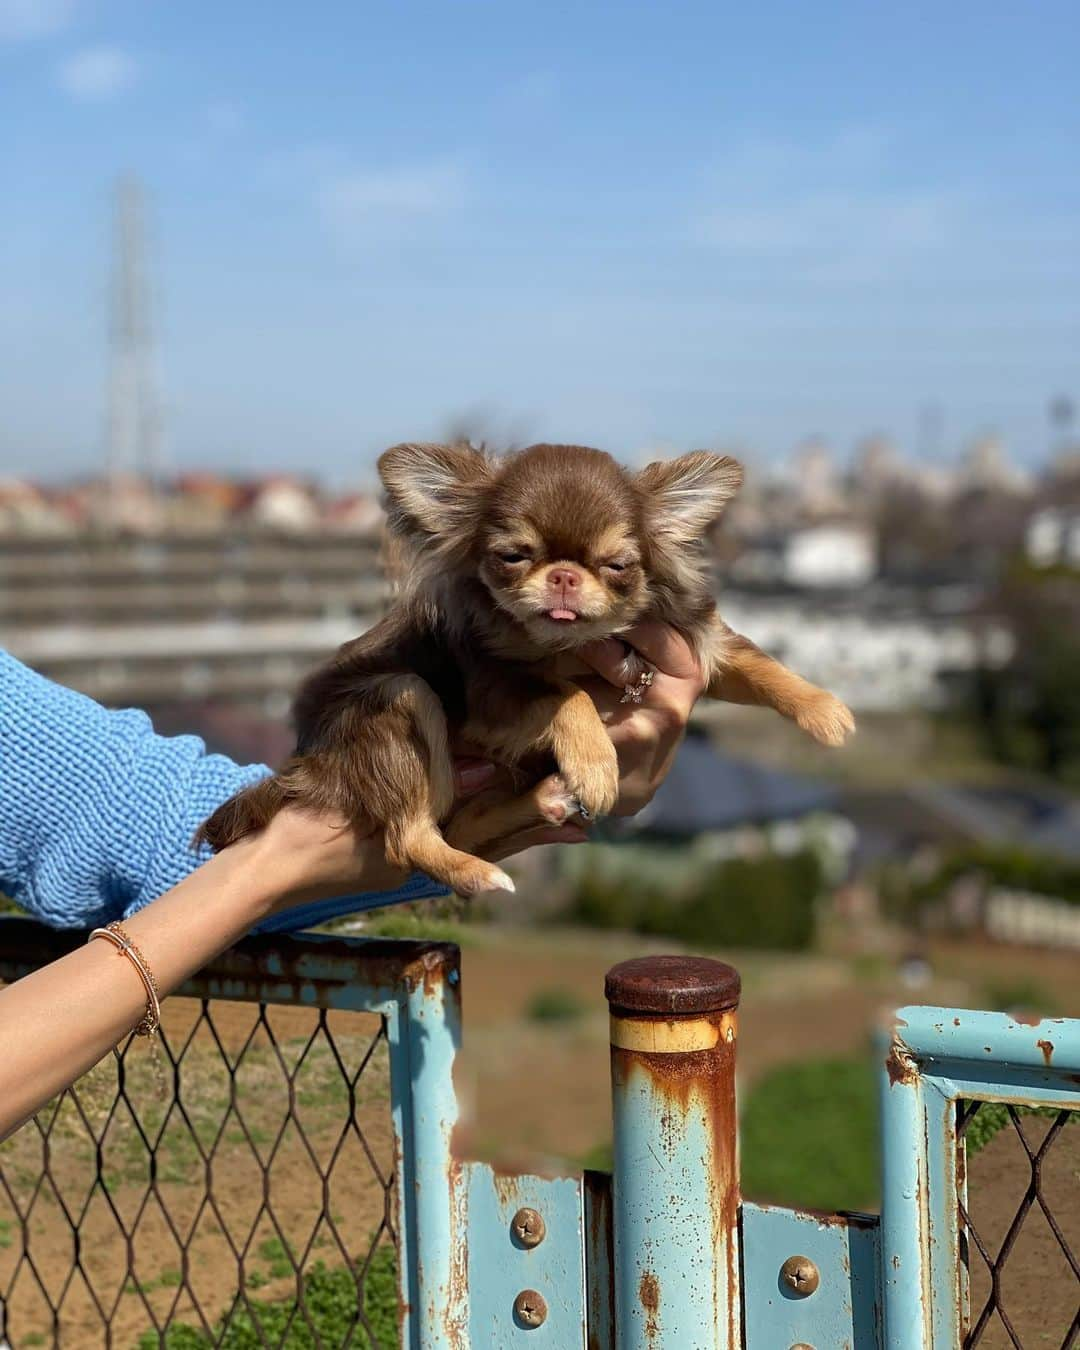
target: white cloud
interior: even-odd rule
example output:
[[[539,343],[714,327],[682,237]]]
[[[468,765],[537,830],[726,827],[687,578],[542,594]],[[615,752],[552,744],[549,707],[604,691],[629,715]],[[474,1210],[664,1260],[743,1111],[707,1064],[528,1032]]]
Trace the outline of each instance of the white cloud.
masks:
[[[60,87],[73,98],[88,101],[109,99],[123,93],[134,85],[140,73],[139,62],[131,53],[118,46],[103,45],[84,49],[68,58],[58,67],[57,78]]]
[[[320,192],[320,202],[331,217],[347,220],[359,220],[385,213],[416,215],[440,214],[460,207],[464,196],[464,180],[460,165],[450,161],[438,161],[430,164],[371,171],[363,170],[346,172],[325,183]]]
[[[74,6],[73,0],[0,0],[0,40],[11,41],[26,40],[53,35],[65,29],[73,18]]]
[[[423,164],[376,170],[344,170],[324,179],[316,194],[317,205],[326,223],[337,231],[347,233],[380,221],[440,217],[456,212],[464,204],[466,184],[462,165],[455,160],[441,160]]]
[[[893,271],[904,258],[919,257],[954,242],[970,220],[971,204],[964,193],[949,185],[896,189],[889,140],[877,128],[854,127],[818,143],[749,139],[736,145],[707,173],[707,202],[691,217],[690,237],[730,258],[762,262],[824,281],[867,281]]]
[[[864,195],[854,191],[849,194],[836,193],[799,197],[771,205],[723,205],[702,215],[696,222],[695,235],[699,240],[729,251],[752,254],[842,252],[869,244],[890,250],[928,247],[942,240],[951,222],[956,204],[947,194]]]

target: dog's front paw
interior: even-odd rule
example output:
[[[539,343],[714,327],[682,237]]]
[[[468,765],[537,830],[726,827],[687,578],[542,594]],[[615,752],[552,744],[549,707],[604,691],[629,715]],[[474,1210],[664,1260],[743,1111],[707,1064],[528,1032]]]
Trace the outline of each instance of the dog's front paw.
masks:
[[[840,747],[855,730],[855,719],[849,708],[840,700],[830,693],[822,692],[802,706],[795,717],[797,725],[821,744],[831,747]]]
[[[603,747],[598,745],[592,755],[579,761],[575,757],[572,763],[560,762],[560,772],[568,791],[589,817],[605,816],[612,812],[617,802],[619,793],[619,778],[618,761],[614,748],[605,735]]]

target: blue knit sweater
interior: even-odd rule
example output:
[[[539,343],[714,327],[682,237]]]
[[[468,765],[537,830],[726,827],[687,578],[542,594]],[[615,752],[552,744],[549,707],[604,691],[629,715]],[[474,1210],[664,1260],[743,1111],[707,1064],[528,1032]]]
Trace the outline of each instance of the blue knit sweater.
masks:
[[[239,766],[223,755],[209,754],[197,736],[163,737],[155,734],[147,714],[134,710],[110,711],[82,695],[48,681],[0,649],[0,889],[41,920],[57,927],[93,927],[134,913],[180,881],[211,855],[208,845],[194,851],[190,842],[198,824],[233,793],[270,773],[265,765]],[[419,874],[397,891],[316,902],[281,914],[261,925],[261,930],[299,929],[351,911],[444,894],[444,889]]]

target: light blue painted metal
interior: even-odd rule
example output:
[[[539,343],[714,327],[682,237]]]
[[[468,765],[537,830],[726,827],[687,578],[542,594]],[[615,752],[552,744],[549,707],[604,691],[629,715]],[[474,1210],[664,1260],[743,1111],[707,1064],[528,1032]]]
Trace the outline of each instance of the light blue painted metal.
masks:
[[[1080,1074],[1080,1019],[1049,1018],[1023,1022],[1001,1013],[917,1006],[899,1009],[895,1023],[898,1036],[910,1054],[916,1057],[928,1072],[937,1072],[936,1061],[958,1060],[986,1067],[985,1082],[994,1083],[1001,1067],[1030,1068],[1057,1074]]]
[[[920,1007],[900,1009],[881,1078],[882,1162],[881,1264],[884,1343],[891,1350],[943,1350],[961,1343],[967,1317],[967,1283],[959,1259],[960,1220],[957,1199],[965,1185],[956,1137],[957,1103],[961,1100],[998,1100],[1023,1104],[1080,1107],[1080,1021],[1050,1018],[1028,1024],[999,1013]]]
[[[660,1347],[694,1347],[698,1350],[735,1350],[740,1345],[736,1211],[735,1130],[733,1083],[729,1110],[722,1110],[715,1091],[715,1067],[710,1073],[697,1055],[648,1055],[612,1047],[614,1148],[613,1197],[616,1329],[617,1350],[656,1350]],[[688,1060],[681,1079],[668,1079],[656,1062],[676,1058]]]
[[[882,1074],[880,1102],[882,1205],[880,1238],[881,1294],[883,1345],[889,1350],[913,1350],[931,1345],[930,1312],[932,1299],[926,1255],[929,1250],[928,1186],[923,1093],[923,1086],[916,1063],[899,1044],[890,1045]]]
[[[874,1215],[821,1215],[744,1202],[741,1213],[744,1336],[746,1347],[757,1350],[803,1344],[831,1350],[867,1350],[878,1345],[879,1325],[878,1272],[879,1268],[878,1221]],[[783,1283],[780,1274],[784,1261],[797,1254],[814,1262],[821,1276],[818,1290],[806,1297],[798,1297]]]
[[[526,1175],[497,1175],[486,1165],[470,1164],[465,1168],[468,1187],[469,1316],[470,1346],[528,1350],[586,1350],[583,1189],[581,1177],[549,1179]],[[547,1227],[543,1242],[529,1250],[512,1233],[512,1219],[522,1206],[537,1209]],[[514,1299],[524,1290],[537,1291],[545,1301],[548,1314],[540,1327],[523,1327],[514,1316]]]
[[[397,1195],[400,1267],[403,1298],[402,1343],[410,1350],[465,1350],[469,1347],[466,1224],[467,1197],[462,1165],[453,1156],[452,1139],[459,1112],[452,1077],[455,1057],[460,1044],[460,1006],[456,947],[451,962],[429,962],[403,983],[396,1006],[386,1015],[391,1057],[391,1104],[399,1155]]]

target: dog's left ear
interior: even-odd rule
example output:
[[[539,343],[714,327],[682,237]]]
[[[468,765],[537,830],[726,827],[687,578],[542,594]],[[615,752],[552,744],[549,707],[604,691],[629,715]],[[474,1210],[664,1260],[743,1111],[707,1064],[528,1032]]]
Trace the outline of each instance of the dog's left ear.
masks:
[[[378,459],[378,470],[385,489],[387,513],[390,526],[397,533],[437,536],[454,534],[469,525],[478,512],[483,491],[491,481],[491,464],[482,453],[465,443],[450,445],[423,443],[404,443],[386,450]]]
[[[643,496],[650,527],[669,542],[682,545],[700,539],[707,527],[721,515],[726,504],[736,495],[743,481],[743,468],[734,458],[697,450],[673,460],[650,463],[635,476],[635,482]]]

